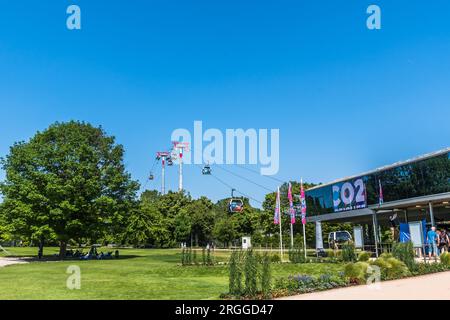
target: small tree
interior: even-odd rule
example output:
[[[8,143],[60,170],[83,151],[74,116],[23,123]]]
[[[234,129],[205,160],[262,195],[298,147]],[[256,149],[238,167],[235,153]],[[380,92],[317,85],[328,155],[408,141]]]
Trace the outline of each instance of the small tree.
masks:
[[[245,258],[244,270],[245,278],[245,294],[252,297],[256,295],[257,291],[258,268],[257,260],[255,254],[254,256],[253,250],[250,249],[246,251]]]
[[[198,264],[197,257],[197,252],[194,248],[193,253],[193,261],[196,266]]]
[[[214,265],[213,256],[211,254],[211,250],[209,247],[207,250],[207,265]]]
[[[392,249],[392,255],[399,260],[405,263],[406,265],[410,271],[414,271],[416,268],[415,255],[414,251],[413,244],[410,240],[409,242],[403,243],[394,243]]]
[[[206,249],[204,248],[202,248],[202,264],[205,265],[207,264],[206,259]]]
[[[353,243],[347,243],[342,246],[342,257],[343,261],[348,262],[353,262],[357,261],[357,257],[354,245]]]
[[[185,263],[185,249],[186,248],[182,247],[181,254],[181,263],[184,267]]]
[[[189,247],[188,252],[188,257],[187,261],[188,259],[188,264],[191,265],[192,263],[192,259],[193,261],[192,256],[192,247]]]
[[[239,256],[238,252],[234,250],[231,254],[229,262],[229,293],[233,295],[240,295],[241,293],[241,285],[237,282],[239,281],[240,283],[240,278],[238,275],[240,267]]]
[[[262,259],[263,265],[262,263],[261,282],[261,287],[264,298],[268,298],[270,297],[271,287],[271,271],[270,258],[269,253],[265,252]]]

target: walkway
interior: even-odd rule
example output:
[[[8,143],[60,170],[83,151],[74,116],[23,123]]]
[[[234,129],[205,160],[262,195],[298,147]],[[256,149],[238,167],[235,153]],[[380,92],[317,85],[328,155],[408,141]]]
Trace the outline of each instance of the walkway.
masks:
[[[15,264],[21,264],[28,263],[28,262],[23,260],[23,259],[18,258],[14,258],[0,257],[0,267],[2,267]]]
[[[417,300],[450,300],[450,271],[422,276],[390,281],[381,282],[378,289],[364,285],[330,290],[326,291],[293,296],[289,297],[280,298],[280,300]]]

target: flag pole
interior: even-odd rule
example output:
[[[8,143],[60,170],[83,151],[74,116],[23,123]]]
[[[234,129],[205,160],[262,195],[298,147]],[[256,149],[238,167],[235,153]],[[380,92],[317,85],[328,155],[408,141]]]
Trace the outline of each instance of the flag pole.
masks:
[[[276,197],[275,209],[274,218],[274,224],[279,224],[279,228],[280,246],[280,258],[282,262],[283,260],[283,249],[282,230],[282,225],[281,227],[282,221],[281,206],[280,191],[280,187],[278,187]]]
[[[303,224],[303,230],[304,246],[304,253],[305,261],[307,257],[306,246],[306,235],[305,224]]]
[[[282,263],[283,261],[283,246],[282,235],[281,218],[281,213],[280,211],[279,220],[279,228],[280,244],[280,257]]]
[[[294,246],[293,228],[293,225],[295,221],[295,214],[293,206],[292,189],[291,183],[289,181],[288,190],[289,209],[290,221],[290,239],[291,241],[290,246],[292,250]]]
[[[294,245],[293,230],[293,225],[291,222],[290,226],[290,230],[291,242],[291,249],[293,249]]]
[[[302,219],[303,231],[304,249],[304,256],[306,261],[307,256],[306,239],[306,227],[305,229],[306,221],[306,210],[304,201],[305,201],[304,197],[303,180],[301,177],[301,194],[302,200],[301,198],[302,204]]]

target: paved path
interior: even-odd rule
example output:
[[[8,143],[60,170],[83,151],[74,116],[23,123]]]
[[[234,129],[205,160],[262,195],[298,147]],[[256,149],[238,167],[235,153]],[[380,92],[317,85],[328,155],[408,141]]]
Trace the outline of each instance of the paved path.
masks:
[[[423,276],[391,281],[381,282],[379,289],[371,288],[365,285],[331,290],[288,297],[280,298],[280,300],[417,300],[450,300],[450,271],[446,272],[438,273]]]
[[[0,267],[2,267],[14,264],[22,264],[27,263],[29,262],[22,260],[24,259],[16,258],[6,258],[0,257]]]

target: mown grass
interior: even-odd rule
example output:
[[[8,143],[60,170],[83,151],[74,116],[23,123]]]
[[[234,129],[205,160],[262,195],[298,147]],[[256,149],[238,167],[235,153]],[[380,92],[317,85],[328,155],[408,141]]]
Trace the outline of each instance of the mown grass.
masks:
[[[27,264],[6,266],[0,269],[0,300],[11,299],[161,299],[218,299],[220,294],[227,291],[228,279],[228,271],[225,265],[208,266],[180,266],[181,253],[179,249],[120,249],[120,259],[82,261],[78,260],[62,261],[34,262]],[[326,273],[334,274],[343,270],[342,265],[321,263],[322,264],[273,264],[273,273],[274,277],[298,274],[320,275]],[[66,271],[69,265],[78,265],[81,270],[81,290],[69,290],[66,286],[66,282],[69,275]],[[36,256],[37,248],[6,248],[13,256]],[[216,251],[215,258],[219,261],[227,261],[229,252],[225,251]],[[57,254],[58,248],[45,248],[45,254],[50,255]],[[201,261],[201,251],[198,251],[198,260]]]

